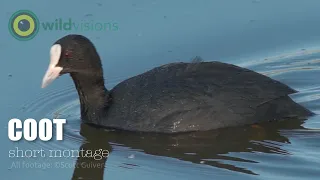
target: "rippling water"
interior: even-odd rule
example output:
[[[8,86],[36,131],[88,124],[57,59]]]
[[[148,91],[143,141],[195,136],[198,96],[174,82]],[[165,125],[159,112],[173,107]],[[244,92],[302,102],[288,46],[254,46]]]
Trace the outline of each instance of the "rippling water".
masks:
[[[237,128],[230,128],[206,132],[190,133],[178,135],[162,135],[108,131],[80,124],[80,113],[78,97],[74,87],[69,77],[62,77],[44,91],[40,89],[41,78],[48,65],[48,50],[53,41],[70,32],[40,32],[37,38],[29,42],[18,42],[8,35],[7,29],[0,29],[4,39],[0,44],[2,55],[0,63],[1,100],[0,105],[2,134],[0,140],[2,146],[1,179],[8,180],[22,180],[44,179],[48,180],[65,179],[119,180],[130,179],[168,179],[172,180],[199,179],[224,179],[228,180],[251,179],[272,180],[276,179],[305,180],[320,179],[320,117],[316,115],[303,123],[299,121],[282,122]],[[231,63],[254,70],[280,81],[299,91],[292,98],[314,112],[320,114],[320,49],[316,47],[320,45],[319,1],[311,0],[307,2],[298,0],[239,1],[231,3],[223,0],[196,2],[189,0],[172,1],[166,0],[140,1],[76,2],[80,6],[73,9],[75,1],[45,1],[21,2],[18,8],[15,2],[0,6],[6,14],[1,16],[3,23],[7,21],[11,14],[18,9],[33,9],[42,20],[57,18],[57,12],[60,17],[79,17],[99,19],[115,19],[120,23],[121,31],[115,33],[81,32],[94,40],[103,60],[106,77],[107,87],[110,88],[129,77],[150,69],[157,65],[175,61],[188,61],[195,56],[201,56],[205,61],[216,60]],[[63,141],[10,142],[7,137],[7,120],[16,117],[20,119],[67,118],[67,123],[64,130],[65,135]],[[67,157],[63,158],[49,158],[50,150],[79,150],[83,148],[88,150],[107,149],[110,153],[108,157],[100,159]],[[44,150],[46,157],[17,158],[8,158],[8,151],[17,149],[24,150]],[[44,164],[52,165],[45,169]]]
[[[29,163],[37,162],[42,163],[46,162],[64,164],[69,167],[61,167],[49,168],[45,170],[37,168],[32,169],[32,173],[37,173],[41,177],[49,179],[56,179],[56,175],[67,179],[71,176],[75,179],[124,179],[131,176],[157,179],[164,178],[177,179],[194,178],[205,179],[219,178],[236,179],[316,179],[320,176],[320,120],[319,116],[312,117],[303,124],[298,121],[283,122],[278,124],[270,124],[241,128],[235,128],[171,136],[163,135],[115,132],[95,128],[80,124],[79,117],[79,102],[73,84],[62,89],[53,89],[40,94],[31,101],[24,103],[18,112],[40,117],[57,118],[66,118],[68,122],[65,129],[65,140],[61,141],[24,143],[18,147],[25,150],[30,149],[43,149],[47,152],[52,149],[71,150],[78,150],[82,147],[88,149],[108,149],[110,153],[109,157],[98,162],[106,162],[106,168],[89,169],[84,167],[75,167],[74,163],[86,162],[89,167],[88,159],[66,158],[37,158],[23,159]],[[272,77],[285,83],[300,91],[292,96],[298,102],[315,112],[319,114],[320,90],[320,84],[318,80],[320,73],[320,52],[309,50],[303,50],[290,54],[250,61],[249,59],[240,65],[257,71]],[[8,172],[11,177],[31,177],[30,169],[9,168]],[[90,163],[97,163],[93,159]],[[117,79],[118,82],[125,79]]]

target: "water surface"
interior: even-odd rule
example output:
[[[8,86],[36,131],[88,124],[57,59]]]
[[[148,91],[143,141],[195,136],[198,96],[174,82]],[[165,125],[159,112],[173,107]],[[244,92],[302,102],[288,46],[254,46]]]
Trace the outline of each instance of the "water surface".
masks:
[[[20,9],[29,9],[35,12],[41,21],[51,21],[58,17],[71,18],[81,21],[115,21],[119,23],[119,31],[109,32],[41,31],[32,41],[22,42],[12,39],[6,27],[0,29],[2,40],[0,44],[2,56],[0,63],[1,99],[0,103],[2,135],[0,139],[2,158],[1,167],[2,179],[11,180],[45,179],[49,180],[64,179],[168,179],[172,180],[193,179],[224,179],[228,180],[239,179],[318,179],[320,175],[320,116],[315,116],[302,123],[296,120],[273,124],[266,124],[171,136],[162,135],[106,131],[81,124],[79,118],[79,105],[78,98],[70,77],[64,76],[45,89],[40,89],[41,80],[49,61],[49,49],[53,42],[62,36],[71,33],[78,33],[88,36],[95,44],[103,60],[107,88],[111,88],[121,81],[162,64],[178,61],[188,61],[196,56],[200,56],[206,61],[217,60],[234,64],[254,70],[287,84],[298,91],[292,98],[316,113],[320,113],[320,49],[319,0],[283,0],[253,1],[249,0],[235,1],[216,0],[196,2],[191,0],[161,1],[128,0],[114,1],[58,1],[7,2],[0,5],[2,12],[1,20],[6,24],[12,13]],[[65,128],[65,141],[36,142],[10,142],[7,135],[7,123],[12,118],[26,119],[31,117],[38,120],[42,118],[66,118],[68,122]],[[89,158],[55,157],[9,158],[7,153],[17,147],[23,150],[37,150],[42,149],[47,153],[51,150],[78,150],[82,148],[91,150],[104,149],[110,152],[109,156],[100,160]],[[48,163],[53,166],[48,168],[31,167],[31,165]],[[11,166],[20,161],[20,168]],[[88,166],[74,166],[78,164],[87,164]]]

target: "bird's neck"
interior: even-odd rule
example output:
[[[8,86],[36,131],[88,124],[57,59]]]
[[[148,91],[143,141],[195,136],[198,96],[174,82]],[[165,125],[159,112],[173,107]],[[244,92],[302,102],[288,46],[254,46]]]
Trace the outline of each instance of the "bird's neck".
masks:
[[[72,73],[70,74],[75,84],[79,97],[81,109],[81,118],[84,122],[89,123],[99,124],[99,121],[106,115],[106,111],[109,106],[110,101],[109,92],[105,87],[104,82],[103,76],[83,74],[77,73]]]

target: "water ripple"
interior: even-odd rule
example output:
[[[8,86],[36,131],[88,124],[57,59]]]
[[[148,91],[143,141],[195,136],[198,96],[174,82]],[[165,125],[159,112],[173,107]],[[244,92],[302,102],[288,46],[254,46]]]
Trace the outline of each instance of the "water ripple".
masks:
[[[218,155],[212,153],[212,158],[203,159],[203,162],[209,161],[217,167],[229,169],[237,169],[238,166],[241,171],[252,171],[258,174],[269,174],[281,172],[297,172],[309,169],[310,172],[314,173],[316,169],[312,169],[311,165],[320,165],[309,157],[319,155],[320,154],[307,149],[320,145],[314,140],[320,138],[320,125],[319,116],[315,116],[307,120],[303,126],[308,129],[300,130],[284,130],[280,132],[283,136],[288,137],[288,141],[273,141],[261,138],[257,140],[250,140],[251,144],[260,147],[264,147],[270,150],[267,152],[259,151],[260,148],[249,150],[250,143],[242,145],[249,152],[237,152],[237,149],[231,150],[227,154],[217,152]],[[282,81],[300,91],[292,96],[294,100],[315,112],[320,114],[320,84],[318,78],[320,74],[320,50],[304,50],[293,53],[249,61],[238,65],[249,68]],[[35,99],[24,104],[20,111],[28,114],[33,113],[50,119],[57,118],[67,119],[67,123],[64,130],[65,140],[62,142],[53,141],[49,142],[36,142],[28,143],[28,145],[36,148],[51,149],[78,149],[84,138],[79,134],[80,124],[80,110],[78,96],[73,84],[60,89],[48,90],[41,94]],[[157,156],[148,156],[144,151],[151,147],[150,143],[142,148],[131,148],[120,142],[116,142],[117,138],[114,138],[115,142],[110,145],[114,146],[114,152],[121,156],[112,156],[117,158],[117,162],[112,162],[108,164],[110,170],[118,169],[120,167],[125,168],[122,162],[130,161],[130,164],[139,164],[138,168],[144,172],[158,173],[157,169],[162,169],[161,173],[169,173],[172,167],[165,163],[153,163]],[[190,171],[197,173],[204,170],[205,164],[201,163],[199,165],[191,164],[182,169],[180,174],[184,174],[186,168]],[[161,160],[176,164],[175,168],[184,164],[181,161],[171,158]],[[110,80],[107,86],[111,86],[129,77],[122,77],[116,79]],[[259,129],[257,134],[262,134],[263,137],[267,137],[267,130]],[[183,154],[191,153],[189,159],[196,158],[199,154],[187,151]],[[217,171],[210,168],[206,172],[210,175],[217,174]],[[218,146],[226,146],[225,142],[216,145]],[[233,147],[241,147],[242,143],[238,145]],[[146,159],[152,157],[152,161]],[[243,159],[242,162],[235,159]],[[286,158],[288,161],[281,161]],[[171,149],[180,148],[178,146]],[[219,137],[226,139],[226,137]],[[135,141],[130,140],[131,143]]]

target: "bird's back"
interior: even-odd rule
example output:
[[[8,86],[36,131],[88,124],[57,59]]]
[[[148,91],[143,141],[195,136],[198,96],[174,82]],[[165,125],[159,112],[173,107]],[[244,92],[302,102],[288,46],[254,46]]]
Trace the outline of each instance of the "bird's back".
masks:
[[[207,130],[242,124],[249,124],[260,119],[254,119],[259,107],[280,98],[296,92],[296,91],[285,85],[275,80],[247,69],[229,64],[218,62],[197,62],[195,63],[173,63],[161,66],[126,80],[114,87],[111,91],[112,102],[107,112],[107,117],[101,123],[106,126],[122,129],[137,131],[175,132]]]

